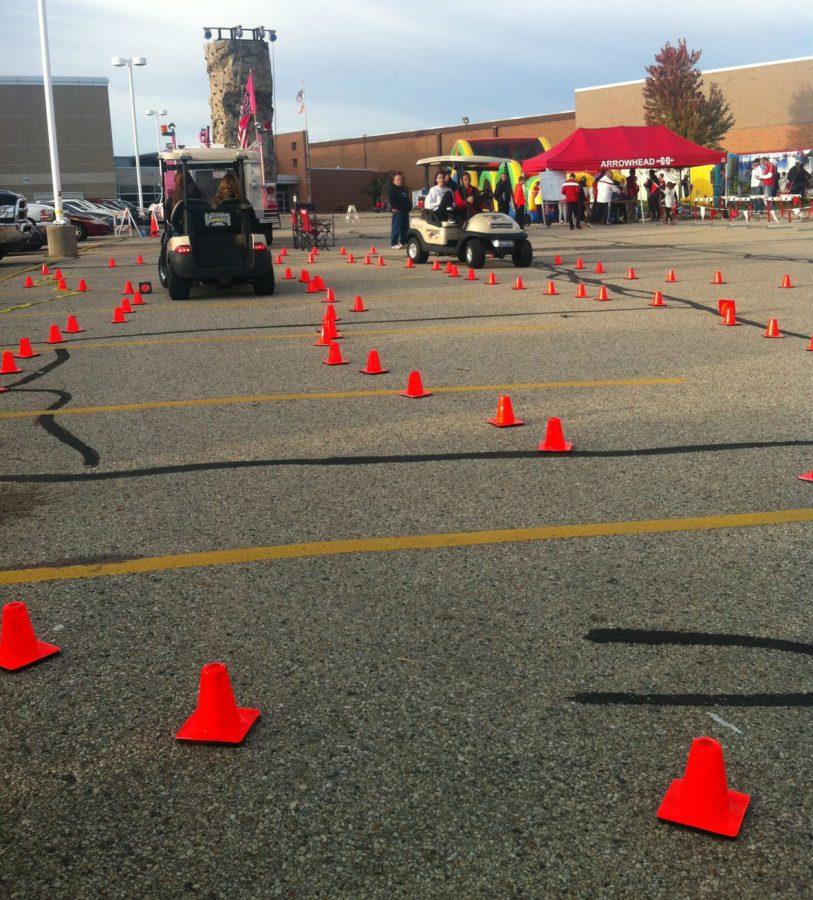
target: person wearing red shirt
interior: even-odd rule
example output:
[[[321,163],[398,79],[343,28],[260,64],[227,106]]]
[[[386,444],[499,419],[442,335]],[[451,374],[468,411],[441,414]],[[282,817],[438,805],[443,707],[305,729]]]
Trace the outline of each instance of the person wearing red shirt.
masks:
[[[478,190],[471,185],[471,175],[467,172],[462,175],[462,184],[454,191],[454,205],[456,213],[460,215],[464,222],[479,211]]]
[[[763,187],[763,192],[766,197],[771,199],[776,196],[777,184],[777,169],[773,162],[766,156],[761,159],[762,167],[761,183]]]
[[[581,192],[581,188],[575,177],[575,173],[570,173],[567,179],[562,186],[561,193],[564,197],[566,202],[566,209],[565,218],[571,231],[575,228],[581,229],[581,225],[579,217],[579,204]]]
[[[513,196],[515,211],[515,218],[520,228],[525,228],[525,207],[526,203],[524,187],[526,179],[524,175],[520,175],[514,189]]]

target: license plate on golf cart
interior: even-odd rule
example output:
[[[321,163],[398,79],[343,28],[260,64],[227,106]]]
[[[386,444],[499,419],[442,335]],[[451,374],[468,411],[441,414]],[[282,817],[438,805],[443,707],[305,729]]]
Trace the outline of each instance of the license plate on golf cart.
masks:
[[[509,240],[493,240],[492,243],[494,247],[500,249],[513,247],[514,242]]]
[[[231,218],[229,212],[205,212],[204,217],[205,227],[228,227],[231,223]]]

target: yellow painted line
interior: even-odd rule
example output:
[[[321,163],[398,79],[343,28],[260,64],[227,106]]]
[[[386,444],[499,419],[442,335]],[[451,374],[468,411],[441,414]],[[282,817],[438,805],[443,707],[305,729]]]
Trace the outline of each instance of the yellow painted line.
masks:
[[[0,412],[0,420],[32,418],[44,415],[62,416],[172,409],[189,409],[205,407],[294,401],[356,399],[393,396],[400,395],[400,389],[378,389],[336,392],[276,393],[242,396],[230,396],[164,401],[151,401],[128,404],[115,404],[87,407],[69,407],[56,410],[33,410]],[[528,383],[438,386],[428,385],[427,389],[436,394],[482,392],[508,392],[576,388],[604,388],[673,385],[684,383],[685,378],[638,378],[634,379],[582,380]]]
[[[575,524],[496,530],[367,538],[239,548],[148,557],[120,562],[52,567],[39,567],[0,571],[0,585],[9,585],[150,573],[163,571],[353,554],[445,549],[499,544],[663,533],[690,532],[813,522],[813,507],[784,510],[699,517]]]

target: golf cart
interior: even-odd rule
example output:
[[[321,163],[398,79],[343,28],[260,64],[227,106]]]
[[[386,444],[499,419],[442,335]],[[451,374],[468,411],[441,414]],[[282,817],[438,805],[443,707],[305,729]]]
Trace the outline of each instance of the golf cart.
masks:
[[[509,254],[515,267],[528,267],[533,260],[533,250],[526,234],[509,215],[491,211],[475,213],[462,224],[449,215],[442,219],[435,211],[419,208],[410,212],[410,226],[405,247],[408,255],[416,263],[425,263],[430,253],[442,256],[455,256],[473,269],[483,268],[487,255],[502,259]],[[464,172],[471,172],[473,185],[479,184],[483,173],[499,171],[506,161],[497,157],[479,156],[438,156],[419,160],[416,164],[424,167],[426,188],[429,187],[429,168],[453,169],[459,184]]]
[[[271,295],[274,291],[274,276],[271,253],[252,206],[246,199],[246,152],[236,149],[219,149],[215,168],[209,151],[203,148],[174,150],[159,153],[159,161],[164,197],[164,221],[158,265],[159,280],[174,301],[187,299],[194,283],[217,284],[225,280],[235,283],[251,283],[257,295]],[[238,185],[239,198],[222,200],[216,207],[212,205],[219,183],[228,173],[232,173]],[[173,205],[172,196],[177,177],[183,186],[182,198]]]

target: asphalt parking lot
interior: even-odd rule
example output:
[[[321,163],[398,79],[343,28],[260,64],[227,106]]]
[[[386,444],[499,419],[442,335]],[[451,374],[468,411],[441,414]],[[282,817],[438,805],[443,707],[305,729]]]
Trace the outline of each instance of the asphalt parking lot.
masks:
[[[242,288],[194,290],[189,301],[172,302],[157,282],[155,240],[97,243],[61,267],[70,290],[60,291],[23,257],[0,261],[0,350],[29,336],[40,354],[0,381],[0,599],[25,601],[40,638],[63,652],[19,673],[0,672],[3,861],[0,890],[7,897],[810,897],[813,880],[811,544],[813,485],[797,477],[813,468],[811,230],[715,225],[536,231],[531,269],[491,262],[474,283],[420,266],[405,270],[403,253],[387,248],[388,221],[368,218],[337,233],[357,263],[325,250],[311,266],[283,231],[273,248],[287,247],[274,298],[259,298]],[[704,734],[723,743],[730,786],[752,795],[740,836],[730,840],[660,822],[655,813],[671,780],[682,775],[690,740]],[[194,708],[201,665],[225,661],[239,705],[259,708],[262,716],[239,748],[176,742],[173,736]],[[345,366],[328,367],[315,341],[325,298],[281,277],[286,264],[318,274],[335,290]],[[110,323],[125,280],[150,280],[154,291],[124,325]],[[549,456],[536,451],[550,416],[560,417],[573,453]],[[486,423],[505,393],[525,426],[499,429]],[[53,346],[44,343],[52,322],[63,326],[69,313],[86,329]],[[401,396],[410,370],[419,370],[430,396],[415,401]],[[739,327],[723,327],[716,309],[719,297],[735,299]],[[358,372],[374,347],[388,373],[372,377]],[[386,265],[363,265],[371,243]],[[761,336],[773,316],[785,338]],[[666,308],[649,307],[654,290],[662,290]],[[368,311],[350,311],[357,294]],[[511,289],[519,271],[527,289]],[[610,302],[593,299],[604,284]]]

